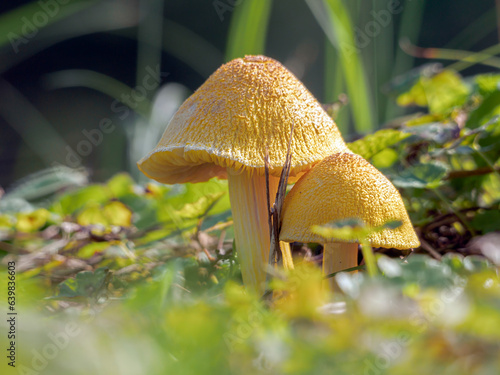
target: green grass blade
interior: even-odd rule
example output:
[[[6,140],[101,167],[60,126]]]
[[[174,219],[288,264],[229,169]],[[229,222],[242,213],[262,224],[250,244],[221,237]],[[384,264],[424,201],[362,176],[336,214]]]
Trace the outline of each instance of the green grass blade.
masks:
[[[325,92],[324,97],[326,103],[333,103],[337,101],[340,94],[345,93],[345,84],[342,77],[342,67],[335,49],[327,39],[325,46]],[[339,112],[335,121],[339,129],[343,135],[347,135],[352,131],[349,129],[350,113],[344,109],[339,111]]]
[[[448,43],[445,47],[452,49],[470,49],[478,42],[487,36],[497,28],[497,20],[495,8],[494,6],[488,10],[474,21],[469,24]]]
[[[137,35],[138,39],[137,59],[136,80],[136,85],[140,85],[148,74],[147,66],[161,66],[162,42],[163,16],[164,0],[149,0],[140,2],[140,11],[142,18],[138,25]],[[154,88],[149,91],[147,96],[150,100],[158,87],[160,82],[154,81]]]
[[[243,57],[246,54],[260,54],[264,53],[268,23],[271,11],[272,1],[268,0],[245,0],[235,7],[229,30],[226,52],[226,61],[239,57]]]
[[[29,3],[0,16],[0,48],[10,43],[13,47],[17,44],[23,45],[29,42],[30,39],[36,37],[38,30],[48,26],[57,21],[97,3],[97,1],[74,0],[65,4],[61,4],[54,2],[53,8],[43,8],[38,1]],[[43,2],[42,4],[48,5]]]
[[[132,101],[134,106],[133,110],[145,118],[148,119],[151,111],[151,102],[145,98],[141,100],[134,100],[129,98],[134,89],[123,83],[109,76],[94,71],[86,70],[73,69],[55,72],[49,74],[44,78],[49,89],[58,89],[72,87],[85,87],[93,89],[103,93],[119,101],[130,107],[130,101]]]
[[[355,122],[355,128],[357,132],[369,132],[374,130],[374,124],[371,101],[365,71],[361,61],[359,51],[357,50],[352,23],[348,12],[340,0],[323,0],[322,3],[315,0],[305,0],[316,19],[331,43],[335,47],[337,51],[344,75],[347,92],[351,105],[352,115]]]
[[[400,28],[397,34],[399,38],[407,38],[411,41],[416,41],[420,32],[420,27],[421,27],[425,1],[413,1],[409,2],[405,2],[404,9],[401,18]],[[409,55],[400,48],[397,48],[395,57],[395,61],[392,72],[392,77],[395,77],[406,72],[412,68],[414,57]],[[399,116],[403,113],[403,110],[392,101],[390,99],[387,103],[386,114],[386,119],[390,119]]]

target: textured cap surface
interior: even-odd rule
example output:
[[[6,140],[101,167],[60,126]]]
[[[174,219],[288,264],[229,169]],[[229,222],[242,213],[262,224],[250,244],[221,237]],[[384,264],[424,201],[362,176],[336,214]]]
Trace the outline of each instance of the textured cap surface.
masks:
[[[336,241],[332,240],[327,241],[322,237],[311,232],[310,228],[314,225],[323,225],[331,222],[354,218],[361,219],[367,226],[378,227],[392,220],[398,220],[403,223],[400,227],[393,229],[385,229],[381,232],[373,233],[368,238],[372,246],[389,248],[406,249],[420,246],[419,242],[408,216],[399,192],[385,176],[359,155],[344,153],[337,153],[326,158],[301,177],[285,198],[282,214],[282,226],[280,236],[281,241],[290,242],[294,241],[323,243]]]
[[[326,156],[336,152],[349,152],[334,122],[312,95],[295,76],[277,61],[263,56],[247,56],[229,62],[220,67],[196,92],[185,101],[170,122],[157,146],[138,163],[139,169],[149,177],[164,183],[176,183],[204,181],[216,176],[225,178],[227,166],[237,169],[255,168],[257,173],[264,174],[264,163],[265,145],[269,147],[271,175],[279,176],[285,159],[292,122],[294,127],[291,177],[307,170]]]

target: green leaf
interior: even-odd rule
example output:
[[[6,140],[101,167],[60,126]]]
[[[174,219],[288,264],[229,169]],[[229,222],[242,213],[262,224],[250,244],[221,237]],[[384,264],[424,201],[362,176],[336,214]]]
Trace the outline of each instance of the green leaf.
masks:
[[[436,162],[431,162],[429,163],[422,163],[407,169],[397,176],[391,176],[391,181],[395,186],[403,188],[419,188],[423,189],[425,188],[434,189],[440,186],[444,177],[445,177],[448,171],[448,167],[442,163]]]
[[[402,132],[398,130],[390,129],[385,129],[375,132],[374,134],[370,134],[354,142],[347,144],[350,150],[368,160],[381,151],[396,144],[402,140],[410,136],[410,134]]]
[[[466,126],[470,128],[477,128],[483,125],[493,117],[500,114],[500,91],[495,91],[488,95],[479,106],[479,107],[470,113]]]
[[[78,224],[83,226],[100,224],[105,226],[112,225],[127,227],[131,225],[132,213],[122,202],[114,201],[102,206],[94,203],[94,204],[89,205],[78,214],[77,219]]]
[[[134,182],[128,173],[119,173],[114,176],[107,182],[107,186],[113,195],[118,198],[133,193],[133,188]]]
[[[111,277],[110,271],[106,268],[99,268],[93,272],[87,271],[79,272],[75,277],[66,280],[59,285],[59,293],[57,294],[57,298],[62,297],[67,297],[71,298],[76,297],[97,297],[100,292],[105,288]]]
[[[188,219],[198,218],[207,213],[207,210],[217,202],[226,192],[217,192],[219,193],[207,195],[200,198],[195,202],[186,204],[181,210],[177,211],[177,213],[181,218]]]
[[[335,239],[350,242],[363,242],[370,234],[382,231],[385,229],[396,229],[403,224],[399,221],[391,221],[380,226],[376,227],[372,227],[368,226],[358,218],[349,218],[344,220],[338,221],[325,225],[316,225],[311,228],[312,232],[321,236],[327,239]]]
[[[398,97],[397,101],[400,106],[404,106],[415,105],[423,107],[428,107],[431,114],[443,114],[451,112],[453,108],[464,104],[469,94],[469,88],[462,82],[461,78],[456,72],[449,70],[445,70],[440,73],[431,77],[421,77],[417,83],[411,88],[409,92],[403,94]]]
[[[108,188],[102,185],[91,185],[69,193],[62,196],[53,206],[53,210],[63,215],[71,215],[77,211],[87,206],[92,205],[105,203],[107,201],[112,198],[112,194]]]
[[[109,242],[94,242],[89,244],[88,244],[79,249],[78,253],[78,257],[85,259],[91,258],[93,256],[97,253],[102,252],[106,249],[113,245]]]
[[[60,165],[34,173],[18,181],[13,188],[10,189],[4,198],[21,198],[27,200],[32,200],[53,194],[59,191],[82,186],[88,183],[88,174],[83,168],[79,169],[70,168]]]
[[[0,214],[0,228],[5,228],[9,229],[13,227],[15,223],[15,219],[12,216],[4,214]]]
[[[483,96],[486,96],[500,90],[500,74],[482,74],[476,76],[474,78],[479,94]]]
[[[486,210],[478,213],[471,222],[473,228],[484,233],[493,232],[499,230],[500,216],[500,210],[496,209],[492,210]]]
[[[19,213],[17,216],[16,230],[27,233],[34,232],[45,226],[50,216],[50,212],[42,208],[28,213]]]
[[[110,225],[114,225],[119,226],[128,227],[131,225],[132,213],[123,203],[117,201],[113,201],[103,207],[103,213],[107,220]]]
[[[134,226],[140,230],[156,225],[159,221],[158,216],[158,200],[151,197],[140,196],[134,195],[129,195],[121,198],[124,204],[128,206],[133,213],[132,217]]]
[[[393,149],[389,148],[387,148],[373,156],[372,160],[372,164],[377,168],[380,169],[384,169],[389,168],[397,162],[400,158],[399,154]]]
[[[90,204],[79,213],[77,217],[77,223],[83,226],[92,225],[101,225],[105,226],[109,224],[107,218],[102,210],[101,206],[97,204]]]

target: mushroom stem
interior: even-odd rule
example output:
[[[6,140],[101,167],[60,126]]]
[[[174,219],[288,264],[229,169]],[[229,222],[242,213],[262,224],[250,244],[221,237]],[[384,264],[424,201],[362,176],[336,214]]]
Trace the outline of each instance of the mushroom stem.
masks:
[[[236,172],[228,168],[228,184],[234,227],[235,242],[244,284],[257,293],[262,294],[265,288],[266,272],[270,247],[270,237],[268,221],[268,214],[265,177],[254,173],[244,171]],[[269,191],[271,198],[276,195],[279,182],[279,177],[269,176]]]
[[[331,243],[325,243],[323,253],[323,275],[325,276],[350,268],[358,266],[357,258],[358,259],[358,243],[334,242]],[[332,290],[336,289],[334,278],[330,277],[324,281],[324,286]]]
[[[282,256],[282,261],[281,259],[282,264],[285,269],[294,269],[294,267],[291,250],[290,244],[286,242],[280,241],[279,243]]]

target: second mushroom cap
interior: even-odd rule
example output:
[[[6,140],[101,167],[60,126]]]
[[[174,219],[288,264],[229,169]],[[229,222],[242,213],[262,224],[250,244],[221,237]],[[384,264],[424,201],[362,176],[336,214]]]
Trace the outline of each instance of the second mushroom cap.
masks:
[[[419,242],[409,218],[399,192],[385,176],[367,161],[357,154],[337,153],[326,158],[303,176],[298,181],[286,197],[283,208],[280,240],[288,242],[294,241],[323,243],[328,242],[336,242],[335,238],[327,240],[311,231],[311,227],[315,225],[323,225],[333,222],[348,219],[359,219],[370,227],[379,227],[390,221],[396,220],[401,221],[402,225],[395,229],[386,229],[371,234],[368,239],[372,246],[389,248],[406,249],[419,246]]]

